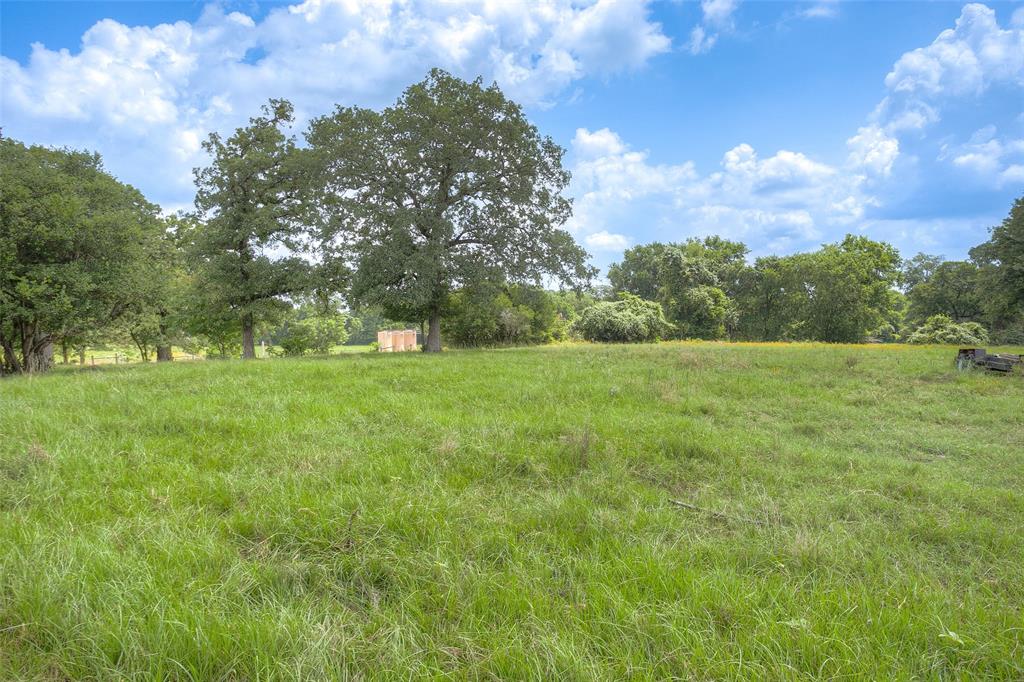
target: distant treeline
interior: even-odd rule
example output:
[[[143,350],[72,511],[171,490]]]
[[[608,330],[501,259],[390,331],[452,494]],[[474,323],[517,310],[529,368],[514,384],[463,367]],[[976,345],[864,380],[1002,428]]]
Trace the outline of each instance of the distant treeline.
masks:
[[[971,249],[969,261],[949,261],[922,253],[904,261],[894,246],[855,235],[808,253],[760,257],[749,264],[745,245],[716,237],[638,246],[626,251],[622,260],[609,268],[611,296],[628,294],[661,304],[669,327],[660,333],[668,337],[768,341],[801,340],[856,343],[865,341],[962,342],[1024,344],[1024,200],[1019,198],[1002,224],[991,230],[991,239]]]
[[[809,253],[760,257],[750,262],[746,245],[715,236],[672,243],[652,243],[631,248],[608,270],[608,285],[588,287],[580,292],[551,292],[532,286],[489,284],[456,291],[449,299],[443,329],[450,344],[470,346],[538,343],[575,337],[599,341],[635,342],[662,339],[721,339],[755,341],[883,342],[996,344],[1024,344],[1024,200],[1018,198],[1004,222],[991,230],[991,239],[970,250],[970,260],[952,261],[922,253],[904,260],[892,245],[853,235]]]
[[[311,121],[301,146],[290,133],[292,104],[276,99],[227,139],[213,132],[204,144],[212,163],[195,171],[195,210],[167,218],[137,190],[105,173],[98,154],[0,141],[0,373],[45,372],[59,353],[67,362],[94,345],[131,343],[143,359],[172,360],[174,348],[213,356],[253,358],[260,340],[281,354],[325,353],[345,341],[371,343],[378,328],[411,325],[422,328],[425,351],[440,351],[442,335],[453,346],[534,344],[575,337],[603,341],[646,341],[662,338],[859,341],[1024,342],[1024,198],[1015,203],[1008,218],[962,263],[919,254],[905,262],[891,245],[852,235],[811,253],[748,260],[745,245],[717,237],[632,247],[608,272],[608,286],[597,286],[585,252],[562,227],[571,214],[562,149],[527,121],[520,107],[493,85],[464,81],[436,69],[382,112],[346,106]]]
[[[345,311],[355,307],[380,320],[423,321],[426,351],[441,351],[441,322],[460,291],[490,283],[555,281],[571,289],[582,289],[595,273],[584,251],[562,227],[572,211],[564,192],[570,176],[562,167],[563,149],[538,131],[496,85],[467,82],[436,69],[382,111],[344,106],[311,121],[301,146],[292,134],[293,108],[286,100],[270,100],[258,116],[226,138],[213,132],[204,143],[211,165],[195,170],[195,210],[167,218],[135,189],[105,173],[99,155],[0,140],[0,214],[0,341],[4,373],[45,371],[58,351],[68,358],[97,343],[132,342],[144,359],[170,360],[174,347],[253,358],[258,339],[270,339],[282,353],[323,352],[367,328]]]

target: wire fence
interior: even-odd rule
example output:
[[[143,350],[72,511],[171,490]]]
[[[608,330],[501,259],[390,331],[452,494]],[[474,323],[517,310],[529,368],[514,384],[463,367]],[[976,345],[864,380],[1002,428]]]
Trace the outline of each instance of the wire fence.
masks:
[[[84,358],[80,356],[70,358],[66,364],[73,365],[97,366],[100,365],[141,364],[144,362],[138,355],[131,355],[124,353],[115,352],[112,354],[99,354],[87,353]],[[197,355],[190,353],[177,353],[173,356],[175,361],[184,360],[203,360],[202,356]],[[155,355],[149,358],[148,362],[155,362]]]

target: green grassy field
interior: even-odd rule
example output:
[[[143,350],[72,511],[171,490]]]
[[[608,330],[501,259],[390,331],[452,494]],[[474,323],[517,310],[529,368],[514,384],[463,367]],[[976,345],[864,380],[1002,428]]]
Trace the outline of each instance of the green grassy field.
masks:
[[[202,362],[80,370],[0,381],[0,679],[240,680],[445,677],[495,679],[1024,679],[1024,372],[1011,377],[955,372],[949,347],[675,344],[651,346],[572,346],[441,354],[355,354],[322,359]]]

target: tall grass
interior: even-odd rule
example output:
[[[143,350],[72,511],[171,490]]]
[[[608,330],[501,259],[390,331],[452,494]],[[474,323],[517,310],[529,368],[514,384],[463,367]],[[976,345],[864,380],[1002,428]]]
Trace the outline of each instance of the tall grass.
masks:
[[[0,381],[0,679],[172,679],[217,680],[400,678],[416,677],[574,679],[1024,678],[1024,377],[956,373],[950,348],[663,344],[655,346],[578,346],[442,354],[349,355],[333,358],[111,367]]]

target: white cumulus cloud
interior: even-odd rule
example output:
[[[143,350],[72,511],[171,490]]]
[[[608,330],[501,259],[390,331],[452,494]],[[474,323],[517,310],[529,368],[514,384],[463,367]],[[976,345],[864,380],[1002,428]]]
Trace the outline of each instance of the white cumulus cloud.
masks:
[[[1008,29],[1000,28],[994,10],[982,4],[968,4],[963,8],[954,28],[945,30],[930,45],[906,53],[898,60],[885,80],[886,86],[894,92],[927,96],[941,96],[979,94],[994,83],[1005,82],[1024,83],[1024,34],[1018,26]]]
[[[715,45],[720,34],[731,32],[734,28],[734,21],[733,16],[739,4],[738,0],[701,0],[702,23],[691,30],[690,39],[687,46],[690,52],[695,55],[707,52]]]
[[[847,228],[863,216],[865,207],[875,202],[863,189],[863,175],[852,170],[830,166],[798,152],[783,150],[763,159],[751,145],[740,144],[724,153],[718,170],[702,176],[692,163],[652,164],[648,151],[636,151],[608,128],[593,132],[580,128],[571,148],[576,158],[572,188],[576,211],[569,227],[595,250],[622,250],[628,242],[610,239],[616,226],[638,222],[658,233],[656,239],[677,240],[690,236],[717,234],[747,241],[758,251],[786,251],[815,245],[828,228]]]
[[[869,125],[858,129],[857,134],[847,140],[847,145],[849,152],[848,163],[855,168],[860,168],[876,174],[886,176],[890,174],[893,165],[899,153],[899,143],[897,139],[887,133],[877,125]]]
[[[258,21],[240,12],[225,13],[216,3],[207,6],[197,21],[130,27],[109,19],[98,22],[83,35],[79,51],[53,50],[35,44],[25,65],[0,56],[0,106],[5,134],[28,141],[100,150],[109,168],[165,205],[187,204],[191,197],[191,167],[205,162],[199,143],[210,130],[226,131],[245,122],[269,96],[291,98],[300,119],[327,112],[337,103],[381,106],[393,100],[405,86],[423,77],[435,65],[467,78],[495,79],[510,96],[529,105],[545,105],[587,76],[606,77],[643,66],[650,58],[670,49],[670,40],[649,16],[645,2],[634,0],[550,0],[541,4],[486,0],[353,2],[349,0],[307,0],[299,4],[275,7]]]
[[[809,19],[827,19],[834,18],[839,15],[838,0],[822,0],[822,1],[814,3],[802,9],[798,12],[798,16]]]
[[[704,20],[706,24],[719,27],[732,25],[732,16],[739,4],[738,0],[701,0],[701,7]]]
[[[1010,28],[1001,28],[993,9],[981,4],[969,4],[964,6],[953,28],[942,31],[930,45],[904,53],[884,79],[888,93],[875,110],[872,119],[891,133],[917,132],[940,120],[942,110],[952,102],[969,98],[978,98],[995,85],[1024,87],[1024,28],[1013,18]]]
[[[629,238],[624,235],[601,230],[584,238],[584,242],[587,247],[596,251],[608,251],[621,252],[629,246]]]
[[[995,125],[988,125],[976,131],[966,143],[944,149],[941,157],[951,159],[953,166],[965,173],[968,179],[985,184],[993,184],[998,187],[1021,183],[1021,172],[1024,168],[1024,139],[1015,139],[998,136]]]
[[[591,132],[585,128],[578,128],[572,144],[574,150],[581,158],[592,158],[619,154],[625,151],[625,145],[618,134],[606,128]]]
[[[869,123],[848,140],[849,162],[881,176],[889,175],[902,150],[901,140],[915,143],[921,153],[926,153],[996,187],[1005,186],[1017,177],[1011,141],[975,137],[959,144],[946,140],[935,152],[935,143],[928,149],[926,131],[940,123],[945,110],[963,106],[965,102],[982,103],[985,95],[995,87],[1018,89],[1024,87],[1024,21],[1017,10],[1006,28],[1001,27],[994,10],[982,4],[972,3],[964,6],[953,27],[943,30],[931,44],[903,53],[885,77],[886,95],[869,118]]]

